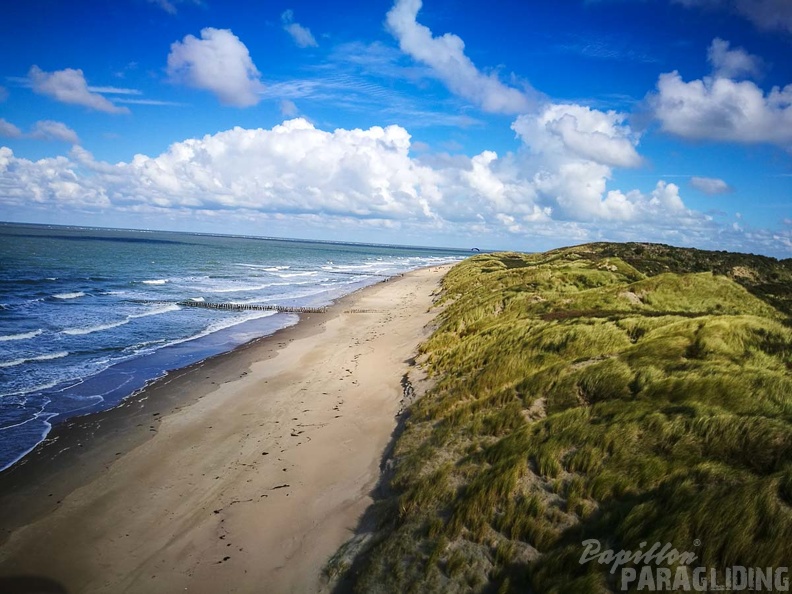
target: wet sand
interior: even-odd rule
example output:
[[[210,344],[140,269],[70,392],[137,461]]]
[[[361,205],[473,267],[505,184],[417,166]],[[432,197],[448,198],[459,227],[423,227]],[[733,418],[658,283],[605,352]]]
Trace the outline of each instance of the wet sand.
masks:
[[[314,593],[321,590],[321,571],[328,557],[350,536],[367,506],[379,475],[379,462],[394,429],[402,395],[401,381],[435,313],[428,311],[446,267],[432,267],[375,285],[343,298],[325,314],[303,315],[299,324],[229,353],[171,374],[113,410],[81,418],[59,428],[20,464],[0,475],[0,576],[35,576],[51,579],[70,593],[262,592],[273,593]]]

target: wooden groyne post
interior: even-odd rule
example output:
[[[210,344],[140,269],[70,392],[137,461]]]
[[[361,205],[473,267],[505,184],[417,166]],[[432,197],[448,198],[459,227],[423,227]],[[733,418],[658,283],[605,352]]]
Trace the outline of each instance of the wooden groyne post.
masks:
[[[281,313],[327,313],[328,307],[300,307],[273,305],[245,304],[231,303],[218,303],[198,301],[180,301],[175,304],[184,307],[188,307],[220,310],[243,311],[275,311]]]

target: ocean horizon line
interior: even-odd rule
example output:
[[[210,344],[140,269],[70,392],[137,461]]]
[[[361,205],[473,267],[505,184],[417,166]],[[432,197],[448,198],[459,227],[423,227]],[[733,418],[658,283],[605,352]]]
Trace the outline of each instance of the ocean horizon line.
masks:
[[[202,232],[162,229],[150,229],[80,225],[69,225],[49,223],[16,222],[12,221],[0,221],[0,227],[9,226],[18,226],[48,229],[58,229],[129,232],[144,233],[167,233],[181,235],[190,235],[202,237],[237,238],[242,239],[308,243],[370,247],[385,247],[449,251],[457,251],[468,254],[472,253],[501,251],[501,248],[479,248],[475,246],[468,248],[437,245],[437,246],[410,244],[351,241],[340,240],[275,236],[257,235],[226,233]]]

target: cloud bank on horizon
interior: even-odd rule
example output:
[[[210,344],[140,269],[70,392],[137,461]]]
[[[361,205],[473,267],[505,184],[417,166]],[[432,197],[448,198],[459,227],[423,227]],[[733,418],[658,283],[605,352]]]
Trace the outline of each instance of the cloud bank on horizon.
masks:
[[[41,98],[40,109],[18,108],[0,120],[0,188],[0,219],[52,222],[101,225],[154,226],[178,229],[424,244],[536,249],[592,240],[637,240],[766,253],[786,257],[792,256],[792,226],[789,222],[792,160],[792,84],[779,83],[774,72],[777,55],[761,56],[722,35],[712,36],[700,50],[698,78],[642,59],[641,69],[655,68],[653,83],[634,99],[607,93],[585,99],[527,81],[534,76],[508,73],[496,62],[487,69],[480,66],[490,46],[475,47],[455,33],[438,34],[422,21],[422,0],[397,0],[375,25],[383,29],[384,40],[336,41],[341,31],[328,31],[319,43],[309,27],[297,22],[291,7],[270,13],[270,28],[257,34],[272,37],[282,50],[299,53],[299,65],[285,65],[279,77],[269,74],[278,64],[239,29],[206,27],[174,37],[160,54],[159,70],[140,75],[139,61],[129,60],[112,75],[121,84],[92,85],[96,64],[69,64],[59,69],[33,55],[22,76],[7,71],[9,101],[27,93]],[[776,0],[746,4],[740,0],[672,0],[665,9],[720,14],[732,34],[737,20],[753,35],[774,33],[776,45],[792,44],[792,15]],[[105,157],[103,147],[123,135],[99,129],[139,127],[138,118],[161,131],[203,130],[202,134],[162,138],[167,148],[151,157],[142,151],[120,161]],[[212,2],[149,0],[165,19],[178,19],[189,10],[211,10]],[[630,61],[635,54],[623,52],[603,58],[605,42],[597,41],[597,59]],[[60,155],[47,155],[40,140],[72,147]],[[562,53],[574,46],[590,61],[591,46],[566,44]],[[585,18],[604,8],[580,4]],[[658,172],[658,165],[685,168],[683,172]],[[747,176],[765,179],[744,190]],[[735,161],[747,169],[745,175],[735,172]],[[771,154],[772,162],[752,164]],[[760,188],[772,195],[755,196]]]

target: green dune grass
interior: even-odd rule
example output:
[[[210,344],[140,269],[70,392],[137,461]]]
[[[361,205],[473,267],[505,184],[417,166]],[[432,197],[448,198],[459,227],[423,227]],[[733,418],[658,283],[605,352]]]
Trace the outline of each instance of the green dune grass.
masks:
[[[647,244],[592,244],[532,255],[509,253],[477,255],[454,267],[444,278],[437,329],[421,349],[420,362],[437,383],[411,410],[395,446],[387,493],[375,506],[378,528],[351,566],[342,552],[327,567],[356,592],[617,592],[617,576],[598,563],[579,564],[583,539],[600,539],[604,548],[637,550],[642,542],[666,542],[698,556],[697,566],[787,566],[792,556],[792,330],[789,319],[792,290],[792,263],[761,257],[683,249]]]

